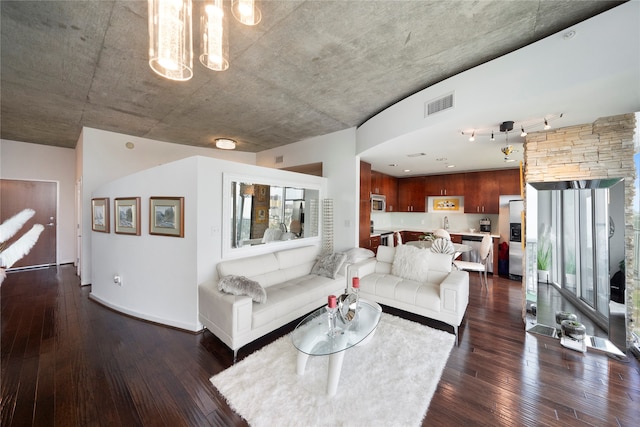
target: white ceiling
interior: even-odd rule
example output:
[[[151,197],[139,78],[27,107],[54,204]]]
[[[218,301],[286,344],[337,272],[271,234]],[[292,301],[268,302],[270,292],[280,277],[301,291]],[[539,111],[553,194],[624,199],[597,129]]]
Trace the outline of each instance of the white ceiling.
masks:
[[[380,121],[406,123],[398,125],[381,138],[385,140],[361,151],[361,158],[372,164],[372,169],[396,176],[403,176],[518,167],[523,157],[522,125],[528,133],[543,131],[545,117],[553,129],[592,122],[601,117],[640,111],[640,5],[635,1],[562,31],[536,43],[448,79],[392,107],[380,116]],[[424,119],[424,102],[453,92],[456,102],[453,108]],[[514,130],[506,134],[499,131],[501,122],[515,121]],[[501,148],[512,144],[515,152],[508,157],[515,162],[506,162]],[[358,130],[363,133],[368,126],[375,127],[376,116]],[[369,130],[364,138],[375,139],[375,131]],[[475,143],[468,139],[475,130]],[[424,152],[425,156],[409,157]],[[496,141],[490,141],[492,132]]]

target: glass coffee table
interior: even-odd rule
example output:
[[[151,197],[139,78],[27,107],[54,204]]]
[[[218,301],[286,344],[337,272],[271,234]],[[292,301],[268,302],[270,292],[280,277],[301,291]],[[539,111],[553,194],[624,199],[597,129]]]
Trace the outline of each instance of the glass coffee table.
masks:
[[[336,325],[336,332],[332,337],[329,333],[328,313],[324,306],[310,314],[302,320],[291,334],[292,342],[298,351],[296,372],[299,376],[304,374],[309,356],[329,356],[329,362],[327,382],[327,395],[332,396],[336,395],[345,351],[354,346],[366,344],[373,336],[379,322],[382,311],[381,307],[375,302],[360,299],[356,316],[351,322],[345,323],[337,314]]]

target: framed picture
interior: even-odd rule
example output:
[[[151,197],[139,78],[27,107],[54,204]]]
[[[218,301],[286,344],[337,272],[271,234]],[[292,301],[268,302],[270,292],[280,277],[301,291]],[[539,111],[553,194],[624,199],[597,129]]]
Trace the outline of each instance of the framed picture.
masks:
[[[184,237],[184,197],[150,197],[150,229],[149,233],[153,235],[159,235],[179,237]]]
[[[463,198],[458,196],[454,196],[450,197],[428,197],[428,212],[460,213],[464,211],[463,202]]]
[[[110,231],[109,204],[109,198],[92,198],[92,229],[93,231],[109,233]]]
[[[130,198],[114,198],[114,211],[115,233],[120,234],[140,235],[140,197],[132,197]]]

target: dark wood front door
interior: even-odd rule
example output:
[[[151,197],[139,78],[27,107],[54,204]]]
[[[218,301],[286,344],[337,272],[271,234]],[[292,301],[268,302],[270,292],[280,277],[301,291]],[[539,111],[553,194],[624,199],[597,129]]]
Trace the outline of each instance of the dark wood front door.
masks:
[[[28,255],[17,261],[11,268],[20,268],[56,264],[56,231],[57,183],[51,182],[12,180],[0,180],[0,224],[25,209],[30,208],[35,210],[35,215],[7,242],[10,244],[22,236],[35,224],[42,224],[44,228],[37,242]]]

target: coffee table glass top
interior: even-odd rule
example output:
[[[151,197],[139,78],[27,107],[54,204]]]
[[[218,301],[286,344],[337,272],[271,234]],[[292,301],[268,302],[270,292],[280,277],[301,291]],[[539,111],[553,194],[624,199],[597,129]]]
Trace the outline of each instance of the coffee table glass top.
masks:
[[[329,329],[328,314],[326,308],[322,307],[307,316],[300,322],[291,335],[293,345],[300,351],[309,355],[318,356],[328,355],[348,349],[360,343],[375,330],[379,322],[382,310],[378,303],[360,299],[357,314],[353,321],[344,323],[338,314],[336,314],[336,332],[333,337],[329,335]]]

